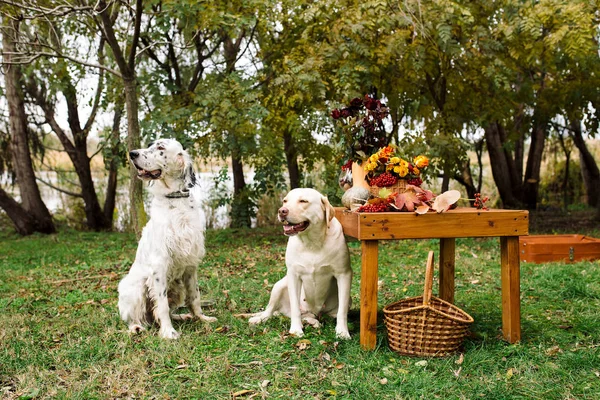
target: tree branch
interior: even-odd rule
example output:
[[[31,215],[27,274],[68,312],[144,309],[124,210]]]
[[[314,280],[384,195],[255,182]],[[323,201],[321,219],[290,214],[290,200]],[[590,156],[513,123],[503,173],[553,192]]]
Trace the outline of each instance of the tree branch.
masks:
[[[76,197],[83,198],[83,195],[80,193],[76,193],[57,187],[50,183],[36,176],[36,180],[44,184],[53,189],[70,196]]]
[[[93,123],[94,123],[98,110],[104,87],[104,77],[103,70],[99,71],[98,83],[91,112],[89,117],[82,131],[86,133],[86,137],[89,132]],[[101,66],[104,62],[104,45],[105,41],[104,37],[101,37],[99,45],[98,54],[98,59]]]
[[[45,52],[40,52],[33,54],[26,54],[14,52],[4,52],[0,51],[0,56],[10,55],[13,56],[18,56],[23,57],[16,60],[13,59],[3,64],[10,65],[28,65],[32,63],[36,60],[42,57],[55,58],[63,58],[72,61],[81,65],[99,69],[104,70],[118,77],[122,78],[122,75],[117,71],[108,67],[101,65],[86,62],[67,55],[61,54],[56,54]],[[30,58],[23,58],[27,56]]]
[[[134,25],[134,29],[129,56],[128,65],[132,72],[135,68],[135,63],[137,47],[139,42],[141,29],[141,23],[143,11],[143,0],[136,0],[136,5]]]
[[[59,17],[67,15],[75,12],[88,11],[94,10],[92,6],[81,6],[79,7],[70,5],[60,5],[52,9],[39,6],[36,7],[29,5],[25,2],[16,2],[8,0],[0,0],[0,4],[4,4],[14,6],[25,10],[32,11],[38,13],[30,16],[22,15],[18,16],[22,19],[29,19],[33,20],[38,18],[51,16],[55,17]]]

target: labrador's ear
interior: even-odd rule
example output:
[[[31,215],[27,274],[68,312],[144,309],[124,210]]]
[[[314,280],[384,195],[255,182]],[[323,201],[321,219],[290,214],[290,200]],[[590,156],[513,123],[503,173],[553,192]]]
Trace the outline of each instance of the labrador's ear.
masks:
[[[334,217],[335,215],[335,210],[333,206],[330,203],[327,197],[323,196],[322,195],[321,201],[322,199],[322,204],[324,208],[326,221],[329,228],[330,223]]]

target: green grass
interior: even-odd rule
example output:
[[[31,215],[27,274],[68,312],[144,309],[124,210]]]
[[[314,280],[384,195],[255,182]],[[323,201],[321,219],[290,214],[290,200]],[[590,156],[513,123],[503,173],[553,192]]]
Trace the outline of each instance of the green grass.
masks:
[[[135,257],[136,243],[134,236],[121,233],[86,233],[64,230],[56,235],[21,238],[9,232],[0,233],[0,398],[106,399],[115,398],[229,399],[234,397],[284,399],[600,399],[600,262],[522,264],[522,342],[513,346],[501,340],[500,261],[497,239],[457,239],[456,303],[476,319],[462,353],[441,359],[423,359],[398,356],[388,349],[383,323],[378,328],[378,343],[374,352],[360,350],[358,299],[360,272],[360,250],[358,242],[349,242],[355,274],[352,291],[353,305],[350,316],[351,341],[336,341],[333,320],[324,317],[322,329],[305,328],[304,346],[298,346],[300,339],[288,335],[289,321],[279,316],[254,329],[234,314],[260,310],[267,304],[270,287],[285,273],[284,255],[286,239],[277,228],[207,231],[208,254],[198,270],[203,299],[215,299],[215,307],[207,312],[220,320],[212,325],[196,322],[174,323],[183,336],[178,342],[159,339],[156,328],[132,337],[117,314],[117,285]],[[439,248],[436,240],[381,242],[379,309],[391,302],[421,293],[427,252]]]

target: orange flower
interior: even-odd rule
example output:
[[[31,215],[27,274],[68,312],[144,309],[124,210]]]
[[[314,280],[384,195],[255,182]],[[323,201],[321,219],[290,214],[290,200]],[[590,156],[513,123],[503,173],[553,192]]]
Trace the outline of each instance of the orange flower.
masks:
[[[418,155],[420,156],[415,157],[413,161],[416,167],[420,168],[421,169],[427,167],[429,164],[429,160],[426,156],[422,155]]]

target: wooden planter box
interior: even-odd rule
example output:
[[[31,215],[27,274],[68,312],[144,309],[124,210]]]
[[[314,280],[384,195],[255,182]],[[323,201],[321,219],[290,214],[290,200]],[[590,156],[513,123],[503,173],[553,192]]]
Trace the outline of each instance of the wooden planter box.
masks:
[[[519,239],[520,261],[525,262],[530,262],[539,263],[560,261],[565,262],[575,262],[583,260],[591,260],[600,259],[600,239],[593,238],[580,235],[533,235],[529,236],[521,236]]]

